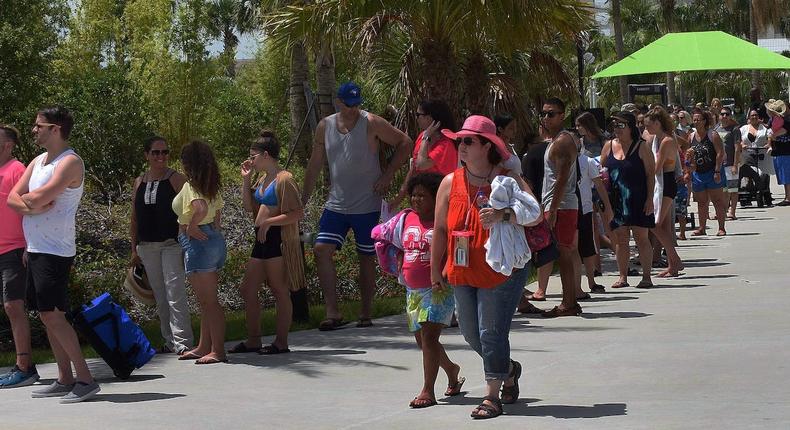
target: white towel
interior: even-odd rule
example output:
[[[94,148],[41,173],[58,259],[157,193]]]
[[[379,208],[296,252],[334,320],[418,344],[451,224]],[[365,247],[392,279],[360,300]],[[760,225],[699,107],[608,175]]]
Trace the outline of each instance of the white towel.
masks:
[[[532,223],[541,216],[541,207],[533,196],[521,190],[516,180],[508,176],[497,176],[492,183],[492,190],[488,201],[491,207],[498,210],[510,207],[517,224],[501,222],[494,224],[490,231],[489,237],[485,245],[486,251],[486,261],[493,270],[504,275],[509,276],[514,269],[521,269],[530,261],[531,251],[527,243],[523,226]]]

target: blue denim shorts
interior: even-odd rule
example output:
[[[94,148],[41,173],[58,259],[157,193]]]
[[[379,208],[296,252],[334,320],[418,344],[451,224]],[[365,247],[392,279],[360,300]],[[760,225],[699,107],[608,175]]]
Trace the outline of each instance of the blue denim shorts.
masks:
[[[191,238],[184,233],[179,233],[178,237],[178,241],[184,251],[185,256],[184,261],[186,274],[205,272],[216,272],[224,265],[226,258],[226,244],[224,236],[221,231],[214,228],[212,224],[206,224],[198,227],[208,236],[208,240],[199,240]]]

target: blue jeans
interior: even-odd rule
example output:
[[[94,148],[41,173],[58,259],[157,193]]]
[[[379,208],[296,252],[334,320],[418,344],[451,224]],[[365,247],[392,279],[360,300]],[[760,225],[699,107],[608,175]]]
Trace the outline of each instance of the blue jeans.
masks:
[[[178,241],[184,251],[184,262],[186,275],[203,272],[218,272],[224,265],[226,258],[226,242],[224,236],[221,231],[214,228],[212,224],[199,225],[200,230],[208,236],[208,240],[198,240],[190,237],[185,233],[178,234]]]
[[[483,359],[484,371],[486,380],[506,380],[509,374],[510,354],[509,333],[513,316],[519,302],[530,271],[526,268],[514,271],[509,279],[496,287],[488,289],[465,286],[454,286],[455,295],[459,326],[466,341]]]

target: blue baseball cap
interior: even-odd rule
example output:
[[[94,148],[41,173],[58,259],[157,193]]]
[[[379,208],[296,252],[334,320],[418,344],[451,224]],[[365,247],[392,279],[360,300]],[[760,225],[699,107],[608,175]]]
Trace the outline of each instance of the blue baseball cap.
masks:
[[[340,86],[337,93],[337,97],[347,106],[352,107],[357,106],[361,104],[363,100],[360,87],[352,81],[350,81],[345,83]]]

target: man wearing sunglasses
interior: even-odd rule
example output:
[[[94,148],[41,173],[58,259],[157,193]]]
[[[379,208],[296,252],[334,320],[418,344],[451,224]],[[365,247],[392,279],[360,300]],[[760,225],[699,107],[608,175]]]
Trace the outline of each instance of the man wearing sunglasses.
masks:
[[[544,160],[544,175],[542,187],[542,202],[546,218],[558,242],[560,272],[563,294],[562,303],[542,315],[549,318],[564,316],[573,316],[581,314],[581,308],[577,302],[575,287],[575,262],[578,257],[578,202],[576,191],[578,186],[576,140],[570,133],[563,130],[565,103],[555,97],[545,102],[540,115],[542,124],[551,142],[547,148]]]
[[[736,220],[736,208],[738,203],[739,179],[739,169],[738,162],[741,158],[741,147],[740,143],[742,138],[738,123],[734,120],[732,108],[725,106],[720,109],[719,114],[720,122],[714,129],[719,135],[724,144],[725,154],[724,171],[726,178],[726,183],[725,192],[729,194],[729,209],[726,217],[731,220]]]
[[[24,253],[26,244],[23,231],[22,217],[7,205],[7,198],[11,190],[24,174],[26,167],[12,156],[13,148],[19,144],[19,132],[11,126],[0,125],[0,221],[0,279],[2,290],[2,302],[10,323],[16,351],[16,363],[11,371],[0,377],[0,388],[11,388],[28,386],[40,379],[31,356],[30,326],[25,308],[26,290],[26,270],[24,266]]]
[[[337,277],[333,257],[343,244],[349,229],[353,229],[359,258],[362,307],[358,327],[368,327],[372,325],[371,319],[372,303],[375,290],[375,251],[371,231],[379,221],[382,199],[388,190],[396,172],[409,159],[411,146],[409,137],[382,118],[360,109],[363,100],[359,86],[352,81],[339,86],[336,102],[340,111],[323,119],[318,125],[311,157],[307,167],[302,193],[303,203],[307,203],[314,189],[318,174],[328,161],[331,186],[321,219],[314,249],[318,270],[319,282],[323,291],[326,304],[326,318],[318,328],[322,330],[333,330],[345,324],[338,308],[336,291]],[[382,172],[379,162],[380,142],[396,148],[396,152],[387,168]]]
[[[76,333],[64,316],[69,307],[68,294],[69,275],[76,253],[75,215],[83,192],[84,180],[84,168],[82,160],[70,147],[68,141],[73,125],[73,119],[69,111],[61,107],[52,107],[39,110],[32,131],[36,143],[47,151],[31,162],[20,180],[9,194],[8,205],[23,216],[23,226],[27,244],[28,306],[30,310],[37,310],[44,325],[58,365],[58,377],[50,386],[32,392],[33,398],[60,397],[60,403],[77,403],[93,397],[101,389],[94,380],[82,354]],[[76,379],[72,372],[72,365],[76,372]]]

